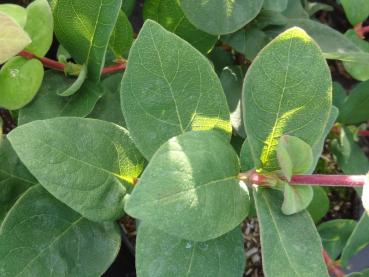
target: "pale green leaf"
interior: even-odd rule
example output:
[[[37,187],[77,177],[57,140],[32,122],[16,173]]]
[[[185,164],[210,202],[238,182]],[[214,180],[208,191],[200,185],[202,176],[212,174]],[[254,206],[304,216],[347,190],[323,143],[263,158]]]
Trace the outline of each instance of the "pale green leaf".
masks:
[[[355,227],[357,223],[353,220],[345,219],[337,219],[335,220],[331,220],[323,223],[318,226],[318,231],[321,237],[324,248],[332,259],[335,260],[339,257],[347,241]]]
[[[329,199],[327,193],[323,188],[318,186],[314,186],[313,189],[314,195],[312,200],[307,208],[307,210],[310,214],[310,215],[316,224],[317,223],[325,216],[329,209]]]
[[[74,80],[73,78],[66,77],[63,73],[49,70],[45,72],[44,79],[39,91],[31,103],[19,111],[18,120],[18,124],[21,125],[36,120],[47,119],[57,117],[71,116],[84,117],[91,113],[97,101],[101,98],[105,91],[101,84],[96,84],[87,80],[77,94],[69,97],[60,97],[58,94],[68,89],[72,84]],[[120,108],[119,101],[116,105]]]
[[[319,48],[305,32],[299,28],[291,28],[277,37],[260,52],[249,69],[245,79],[243,90],[244,122],[256,167],[268,171],[273,171],[278,169],[276,150],[279,139],[282,135],[290,135],[298,137],[311,146],[322,139],[331,109],[331,94],[332,86],[330,72],[325,60]]]
[[[242,234],[239,227],[223,236],[213,240],[203,242],[189,241],[172,236],[149,225],[144,222],[140,224],[138,231],[136,243],[136,264],[138,276],[145,277],[199,276],[218,276],[227,277],[242,276],[245,265],[245,259]]]
[[[53,28],[54,26],[52,12],[47,0],[34,0],[27,8],[27,21],[24,29],[30,36],[32,43],[24,49],[34,54],[39,57],[45,56],[49,49],[52,43],[53,39]]]
[[[348,19],[353,26],[364,21],[369,15],[369,2],[366,0],[341,0],[341,3]]]
[[[131,135],[136,145],[146,158],[150,159],[159,146],[172,137],[191,130],[207,130],[216,129],[226,137],[230,137],[231,130],[230,117],[226,99],[222,89],[221,84],[208,60],[190,45],[175,35],[167,31],[157,23],[147,19],[130,51],[128,66],[123,78],[121,90],[121,101],[124,117]]]
[[[152,225],[172,235],[190,240],[204,241],[218,237],[234,229],[247,216],[249,208],[249,195],[247,187],[238,181],[239,167],[239,161],[237,155],[227,141],[215,132],[209,131],[189,132],[173,138],[161,146],[152,158],[141,177],[139,182],[127,202],[125,208],[127,213]]]
[[[143,169],[144,161],[131,140],[126,130],[114,124],[98,120],[68,117],[62,117],[51,119],[31,122],[14,129],[8,136],[13,147],[22,161],[30,171],[45,188],[57,198],[87,218],[98,221],[107,220],[114,220],[120,218],[123,213],[123,198],[126,192],[125,186],[131,186]]]
[[[281,277],[294,277],[298,276],[309,277],[329,277],[321,252],[323,250],[318,233],[312,220],[308,213],[305,211],[294,215],[286,216],[279,210],[282,203],[282,196],[279,191],[259,188],[254,194],[261,233],[261,243],[263,259],[263,271],[266,276]]]
[[[212,49],[214,45],[217,40],[217,36],[210,35],[198,29],[194,26],[188,21],[179,5],[179,2],[176,0],[146,0],[144,4],[144,8],[143,13],[144,19],[151,19],[156,21],[162,25],[166,29],[174,33],[183,39],[187,41],[200,51],[204,53],[208,52]]]
[[[98,80],[105,61],[105,56],[109,41],[111,35],[117,20],[121,5],[121,0],[91,0],[87,1],[73,0],[50,0],[55,22],[55,33],[58,40],[79,64],[86,64],[88,71],[88,77],[93,80]]]
[[[340,259],[343,266],[345,267],[349,265],[349,259],[356,254],[366,247],[369,243],[369,216],[365,213],[364,213],[351,234],[351,235],[348,239],[346,244],[342,252],[341,259]]]
[[[284,190],[284,199],[282,205],[282,212],[286,215],[290,215],[301,212],[302,211],[308,207],[311,202],[313,198],[313,192],[314,194],[312,187],[308,186],[289,185],[288,183],[285,183],[283,188]]]
[[[132,26],[129,20],[124,12],[120,10],[117,20],[116,24],[111,35],[109,43],[109,47],[117,58],[128,57],[128,54],[133,41],[133,31]]]
[[[94,223],[84,218],[57,200],[44,190],[41,186],[37,185],[29,189],[16,203],[10,211],[0,228],[0,275],[5,277],[52,276],[58,277],[71,276],[101,276],[115,259],[120,247],[120,231],[116,223],[109,222],[103,223]]]
[[[0,12],[4,13],[14,19],[22,28],[25,26],[27,18],[27,14],[26,9],[21,6],[14,4],[0,4]]]
[[[6,14],[0,11],[0,26],[1,24],[0,33],[0,64],[2,64],[12,57],[16,55],[28,45],[32,42],[29,36],[18,24],[18,23]]]
[[[86,65],[83,65],[81,68],[80,72],[78,75],[78,76],[70,86],[66,89],[62,91],[57,92],[58,95],[61,96],[65,97],[67,96],[71,96],[78,92],[80,90],[84,83],[87,77],[87,69]]]
[[[280,12],[284,11],[287,7],[288,3],[288,0],[264,0],[263,7],[263,9],[277,11],[275,12]]]
[[[2,107],[11,110],[16,110],[21,108],[28,104],[35,96],[41,86],[44,74],[44,71],[42,63],[36,59],[29,60],[22,57],[13,57],[0,69],[0,107]]]
[[[262,0],[231,0],[233,1],[225,0],[199,1],[198,0],[179,0],[181,7],[189,21],[198,28],[210,34],[218,35],[221,34],[233,33],[244,26],[257,16],[256,15],[260,12],[263,2]]]

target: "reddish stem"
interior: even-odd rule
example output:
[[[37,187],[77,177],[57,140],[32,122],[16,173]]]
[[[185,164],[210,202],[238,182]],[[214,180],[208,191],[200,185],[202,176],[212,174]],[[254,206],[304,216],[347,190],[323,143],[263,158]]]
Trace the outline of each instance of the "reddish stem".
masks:
[[[298,175],[292,176],[290,183],[292,185],[300,185],[331,186],[354,187],[363,187],[367,179],[367,175],[328,175],[317,174],[313,175]],[[246,173],[241,173],[239,176],[240,180],[243,180],[250,183],[258,185],[268,185],[268,176],[260,174],[254,171],[251,171]]]
[[[345,276],[344,272],[343,272],[341,267],[334,261],[332,259],[326,251],[326,250],[323,249],[323,252],[322,252],[324,260],[327,266],[329,272],[335,276],[338,277],[343,277]]]
[[[355,25],[354,28],[355,31],[359,37],[364,38],[367,33],[369,33],[369,26],[362,26],[362,23],[359,23]]]
[[[59,71],[64,71],[65,67],[65,64],[56,61],[45,57],[41,58],[38,57],[33,54],[26,51],[20,51],[19,55],[28,59],[35,59],[33,58],[40,60],[45,67]],[[126,64],[123,62],[119,62],[115,64],[114,65],[103,68],[102,73],[103,74],[109,74],[117,72],[122,71],[126,68]]]
[[[369,130],[359,130],[358,133],[359,136],[369,136]]]

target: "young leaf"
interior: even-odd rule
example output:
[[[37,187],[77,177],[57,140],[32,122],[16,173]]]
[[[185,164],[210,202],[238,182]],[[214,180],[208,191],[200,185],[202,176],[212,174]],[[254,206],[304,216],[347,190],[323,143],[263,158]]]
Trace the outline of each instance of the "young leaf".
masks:
[[[341,263],[345,268],[346,266],[347,268],[349,259],[361,250],[365,248],[369,243],[369,218],[368,214],[364,213],[353,231],[348,239],[346,244],[342,252],[341,259],[340,258]]]
[[[57,92],[58,95],[63,97],[75,95],[74,94],[79,91],[86,80],[87,76],[87,69],[86,65],[84,65],[82,66],[77,78],[74,81],[68,88],[63,91],[61,91]]]
[[[344,219],[337,219],[335,220],[331,220],[323,223],[318,226],[318,231],[321,237],[324,248],[328,253],[331,258],[335,260],[339,257],[347,241],[354,229],[356,225],[356,221],[352,220]]]
[[[8,136],[13,147],[24,164],[45,188],[57,198],[87,218],[97,221],[118,219],[123,213],[123,198],[126,192],[125,186],[133,185],[134,179],[142,172],[144,161],[133,144],[126,130],[114,124],[93,119],[64,117],[32,122],[14,129]]]
[[[331,107],[331,92],[332,88],[330,72],[325,60],[319,48],[305,32],[298,28],[291,28],[277,37],[261,51],[247,72],[243,89],[243,95],[244,119],[246,131],[253,155],[256,167],[270,172],[278,169],[276,150],[279,139],[282,135],[292,135],[304,140],[308,145],[312,146],[321,139],[328,120]]]
[[[8,211],[19,197],[21,195],[30,187],[36,184],[37,182],[20,161],[7,139],[0,139],[0,225]]]
[[[44,71],[42,63],[36,59],[29,60],[22,57],[13,57],[0,69],[0,84],[1,88],[0,95],[0,107],[2,107],[11,110],[17,110],[28,104],[34,97],[40,88],[44,75]]]
[[[206,58],[187,43],[175,35],[167,31],[156,22],[147,19],[130,51],[128,66],[123,78],[121,90],[121,102],[124,116],[129,130],[135,143],[148,160],[162,144],[172,137],[191,130],[206,130],[217,129],[226,137],[230,137],[231,128],[227,103],[219,80],[213,70],[212,66]]]
[[[188,20],[199,29],[214,35],[233,33],[244,26],[253,19],[254,19],[261,9],[263,1],[257,0],[235,0],[231,1],[227,0],[200,1],[196,0],[179,0],[180,5]]]
[[[293,174],[300,174],[307,173],[311,167],[313,163],[313,154],[312,149],[309,144],[305,142],[297,137],[287,135],[283,135],[280,139],[277,148],[277,154],[278,162],[283,174],[289,182]]]
[[[179,1],[167,0],[146,0],[144,4],[144,9],[143,11],[144,19],[149,19],[154,20],[159,23],[165,28],[169,31],[174,33],[191,44],[201,52],[206,53],[212,49],[214,45],[217,40],[217,36],[210,35],[198,29],[191,24],[185,16],[182,10],[179,5]]]
[[[14,4],[0,4],[0,12],[6,14],[19,24],[19,26],[23,28],[25,26],[27,18],[27,14],[26,9],[21,6]]]
[[[69,97],[59,97],[59,93],[67,90],[72,84],[74,79],[66,77],[63,73],[50,70],[45,72],[44,79],[39,91],[33,101],[19,111],[18,120],[18,124],[21,125],[36,120],[47,119],[57,117],[67,116],[84,117],[91,113],[96,103],[105,92],[105,90],[101,84],[97,84],[87,80],[77,94]],[[115,104],[118,105],[120,110],[119,103]]]
[[[172,236],[149,225],[144,222],[139,225],[136,244],[136,260],[137,274],[142,277],[157,276],[242,276],[245,265],[245,259],[242,234],[239,227],[223,236],[216,239],[204,242],[189,241]]]
[[[348,19],[353,26],[366,20],[369,15],[369,5],[368,1],[364,0],[354,0],[356,1],[348,0],[341,0],[341,3]]]
[[[307,277],[329,277],[322,255],[322,245],[318,234],[313,222],[308,213],[304,211],[294,215],[287,216],[281,213],[280,208],[282,204],[282,198],[280,192],[275,190],[258,188],[254,194],[256,204],[256,208],[261,231],[261,240],[263,263],[263,271],[266,276],[276,276],[276,272],[280,274],[279,276],[288,277],[302,276]]]
[[[101,276],[114,260],[120,246],[120,232],[118,226],[114,223],[109,222],[103,223],[94,223],[84,218],[54,198],[39,185],[28,190],[16,203],[9,212],[0,229],[0,268],[1,276]]]
[[[247,216],[249,208],[249,194],[246,186],[241,185],[238,179],[239,169],[239,161],[236,153],[225,139],[212,131],[203,131],[199,132],[189,132],[173,138],[161,146],[152,158],[149,164],[142,175],[139,183],[128,200],[125,207],[127,213],[152,225],[172,235],[189,240],[202,241],[216,238],[234,229]]]
[[[1,11],[0,14],[0,26],[1,24],[0,33],[0,64],[2,64],[25,48],[27,45],[31,43],[31,40],[27,33],[9,16]]]
[[[284,11],[287,7],[287,5],[289,1],[287,0],[264,0],[263,7],[263,9],[268,10],[277,11],[275,12],[280,12]]]
[[[52,43],[53,37],[53,18],[50,6],[46,0],[34,0],[27,8],[27,21],[24,30],[30,35],[32,42],[31,44],[27,46],[25,50],[29,51],[39,57],[45,56],[49,49]]]
[[[129,50],[132,44],[133,40],[133,31],[132,26],[129,20],[126,15],[123,11],[120,11],[117,20],[116,24],[111,35],[109,43],[109,47],[117,58],[126,57],[128,57]]]
[[[312,187],[308,186],[294,186],[290,185],[286,182],[284,185],[284,200],[282,204],[282,212],[286,215],[290,215],[301,212],[302,211],[308,207],[311,202],[313,198],[313,191]]]
[[[73,0],[51,0],[51,5],[55,21],[55,34],[59,41],[68,51],[78,63],[87,65],[89,79],[94,80],[99,80],[102,68],[104,66],[105,56],[111,34],[113,30],[117,20],[121,5],[121,0],[91,0],[87,1]]]
[[[314,186],[313,189],[313,198],[308,207],[307,206],[307,210],[312,218],[315,224],[316,224],[325,216],[329,209],[329,199],[327,193],[323,188],[318,186]]]

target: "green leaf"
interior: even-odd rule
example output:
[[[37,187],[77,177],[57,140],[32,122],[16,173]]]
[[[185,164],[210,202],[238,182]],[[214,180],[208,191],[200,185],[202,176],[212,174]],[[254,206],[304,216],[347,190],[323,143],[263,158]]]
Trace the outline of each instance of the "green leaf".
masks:
[[[263,9],[268,10],[277,11],[275,12],[280,12],[284,11],[287,7],[288,3],[288,0],[264,0],[263,7]]]
[[[121,0],[91,0],[87,1],[73,0],[50,0],[55,22],[55,33],[58,40],[79,64],[86,64],[87,66],[89,79],[94,80],[99,80],[102,69],[104,65],[105,57],[109,41],[111,35],[117,20],[121,5]]]
[[[29,44],[31,43],[31,40],[27,33],[18,25],[19,24],[6,14],[0,11],[0,25],[2,26],[0,30],[0,64],[2,64],[17,54],[22,50]]]
[[[19,26],[23,28],[25,26],[27,18],[27,14],[26,9],[18,5],[12,4],[0,4],[0,12],[5,14],[10,17],[16,22],[20,25]]]
[[[120,248],[120,231],[116,223],[96,223],[89,221],[63,204],[58,201],[45,191],[41,186],[37,185],[28,190],[16,203],[8,214],[0,229],[0,271],[2,276],[99,276],[103,274],[114,260]]]
[[[297,137],[287,135],[283,135],[280,139],[277,148],[277,156],[279,165],[281,168],[282,172],[289,182],[293,174],[303,174],[308,172],[311,167],[313,163],[313,154],[312,149],[309,144],[305,142]]]
[[[217,35],[222,34],[232,33],[243,27],[253,19],[254,19],[261,9],[263,1],[257,0],[235,0],[231,1],[227,0],[200,1],[196,0],[179,0],[180,5],[188,20],[199,29],[211,34]]]
[[[282,14],[287,17],[290,18],[309,18],[309,15],[306,11],[302,5],[301,1],[292,0],[288,0],[287,8],[284,10]]]
[[[128,17],[129,16],[132,14],[132,13],[135,7],[136,1],[137,0],[122,0],[122,9]]]
[[[364,81],[369,79],[369,64],[368,59],[365,60],[368,62],[364,63],[346,62],[343,63],[346,70],[351,76],[360,81]],[[365,53],[369,55],[369,43],[359,37],[358,36],[354,30],[348,30],[345,34],[346,37]]]
[[[86,65],[83,65],[81,68],[80,72],[78,75],[78,76],[70,86],[66,89],[62,91],[57,92],[58,95],[61,96],[65,97],[67,96],[71,96],[78,92],[80,90],[84,83],[87,77],[87,69]]]
[[[315,2],[311,2],[305,1],[306,12],[307,11],[309,15],[309,16],[313,16],[315,14],[320,11],[325,11],[330,12],[334,11],[334,7],[330,5],[322,3]],[[294,1],[297,2],[301,2],[299,1]]]
[[[230,138],[231,128],[228,106],[220,82],[208,60],[186,42],[175,35],[167,31],[156,22],[147,19],[139,35],[130,52],[128,66],[123,78],[121,90],[121,101],[124,117],[131,135],[135,143],[144,156],[149,159],[162,144],[172,137],[191,130],[209,130],[216,129],[226,137]]]
[[[177,0],[146,0],[144,4],[144,8],[143,12],[144,20],[149,19],[153,20],[157,22],[169,31],[177,35],[191,44],[201,52],[206,53],[212,49],[214,45],[217,40],[217,36],[210,35],[198,29],[190,23],[184,14]]]
[[[244,122],[256,167],[270,172],[278,169],[276,150],[279,139],[282,135],[289,135],[298,137],[311,146],[320,141],[329,117],[331,106],[331,92],[332,88],[330,72],[325,60],[316,44],[312,40],[304,31],[298,28],[291,28],[277,37],[262,50],[249,69],[245,79],[243,90]]]
[[[105,90],[104,94],[100,100],[97,103],[94,108],[89,117],[111,122],[119,125],[125,128],[126,124],[122,112],[120,104],[120,86],[122,77],[122,73],[118,72],[109,76],[102,81],[102,85],[104,86]]]
[[[348,19],[353,26],[364,21],[369,15],[369,5],[368,1],[364,0],[354,0],[356,1],[348,0],[341,0],[341,3],[344,9],[346,15]]]
[[[346,91],[341,84],[337,82],[333,82],[333,87],[332,96],[333,96],[332,100],[332,104],[340,110],[342,109],[347,98],[347,93]]]
[[[335,219],[337,220],[332,220],[323,223],[318,226],[318,231],[321,237],[324,248],[332,259],[335,260],[339,257],[349,237],[354,229],[356,225],[356,221],[352,220],[344,219]]]
[[[312,187],[308,186],[298,186],[296,185],[292,186],[287,183],[285,183],[283,188],[284,190],[284,200],[282,204],[282,212],[286,215],[290,215],[298,213],[304,210],[308,207],[311,202],[313,198],[313,192],[314,194]]]
[[[262,10],[258,15],[253,22],[256,26],[258,29],[262,30],[270,26],[283,26],[287,24],[288,22],[288,18],[281,13],[269,10]]]
[[[44,75],[44,71],[42,63],[36,59],[29,60],[22,57],[13,57],[0,69],[0,84],[1,88],[0,95],[0,107],[2,107],[11,110],[16,110],[21,108],[28,104],[34,97],[40,88]]]
[[[364,213],[351,234],[351,235],[348,239],[346,244],[342,252],[341,259],[341,264],[345,267],[349,266],[348,265],[349,259],[356,254],[366,247],[369,243],[369,231],[368,233],[369,225],[369,217],[368,215]]]
[[[216,133],[209,131],[189,132],[173,138],[161,146],[152,158],[140,179],[139,183],[128,200],[125,207],[126,212],[132,216],[142,220],[172,235],[189,240],[204,241],[218,237],[234,229],[247,216],[249,208],[249,194],[246,186],[239,182],[238,178],[239,170],[239,161],[237,155],[227,141]]]
[[[255,167],[254,164],[252,155],[250,145],[247,138],[246,138],[242,146],[240,156],[241,171],[244,172],[252,169]]]
[[[175,237],[156,229],[144,222],[139,226],[136,244],[136,264],[138,276],[144,277],[159,276],[163,277],[170,276],[242,276],[245,265],[245,259],[242,234],[239,227],[223,236],[216,239],[204,242],[189,241]]]
[[[261,241],[263,260],[263,271],[266,276],[279,276],[288,277],[305,276],[303,277],[329,276],[322,256],[322,247],[319,236],[312,220],[306,211],[294,215],[286,216],[279,210],[282,203],[282,196],[279,191],[259,188],[254,194],[256,206],[261,232]]]
[[[132,26],[128,19],[126,15],[123,11],[120,11],[118,17],[116,24],[111,35],[109,43],[109,47],[117,58],[126,57],[128,57],[128,54],[133,41],[133,31]]]
[[[246,136],[242,116],[241,98],[242,94],[242,87],[243,81],[245,74],[245,69],[240,66],[231,66],[223,69],[223,70],[220,76],[220,80],[222,84],[223,89],[226,96],[229,108],[231,114],[230,116],[232,125],[236,132],[241,136],[245,138]]]
[[[50,6],[46,0],[34,0],[27,8],[27,21],[24,29],[30,36],[32,43],[24,49],[34,54],[39,57],[45,56],[49,49],[52,43],[53,39],[53,18]]]
[[[347,98],[340,110],[340,114],[338,120],[340,122],[346,125],[353,124],[358,124],[367,121],[369,118],[369,111],[368,107],[369,103],[369,96],[368,92],[369,86],[369,81],[365,81],[367,82],[362,82],[356,85]]]
[[[18,124],[21,125],[36,120],[47,119],[57,117],[67,116],[84,117],[91,113],[96,103],[105,92],[105,90],[101,84],[96,84],[87,80],[77,94],[69,97],[60,97],[58,94],[68,89],[75,79],[67,77],[62,73],[50,70],[45,72],[44,79],[39,91],[34,100],[28,105],[19,111]]]
[[[317,223],[325,216],[329,209],[329,199],[327,195],[327,193],[323,188],[318,186],[314,186],[313,189],[313,198],[308,207],[307,206],[307,210],[315,223]]]
[[[0,225],[8,211],[19,197],[21,195],[31,186],[37,183],[37,182],[20,161],[7,139],[0,139]]]
[[[234,62],[233,58],[232,53],[231,53],[220,47],[214,47],[208,56],[209,60],[211,61],[215,71],[218,75],[220,75],[223,69],[231,64],[235,63]]]
[[[87,218],[97,221],[119,219],[123,213],[123,198],[126,192],[125,186],[130,186],[143,169],[144,160],[134,146],[126,130],[112,123],[91,119],[64,117],[32,122],[14,129],[8,136],[13,147],[22,161],[30,171],[47,190],[60,200]]]

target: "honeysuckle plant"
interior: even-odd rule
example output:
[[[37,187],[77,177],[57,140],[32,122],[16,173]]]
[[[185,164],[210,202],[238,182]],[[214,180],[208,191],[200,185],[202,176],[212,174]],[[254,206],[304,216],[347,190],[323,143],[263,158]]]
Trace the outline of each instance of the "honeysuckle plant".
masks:
[[[128,214],[137,222],[136,266],[137,276],[243,276],[245,269],[244,245],[240,224],[249,217],[257,216],[260,226],[264,276],[344,276],[343,269],[350,267],[349,259],[369,243],[369,218],[365,212],[358,223],[353,220],[332,220],[317,225],[328,210],[329,203],[325,187],[333,186],[363,188],[362,204],[369,211],[368,161],[356,143],[350,128],[367,120],[367,105],[356,107],[355,103],[366,102],[365,83],[360,83],[349,97],[335,89],[332,102],[332,78],[326,59],[344,60],[348,72],[354,76],[359,67],[367,66],[369,56],[345,36],[329,27],[309,18],[319,10],[331,10],[330,6],[298,0],[218,0],[208,1],[186,0],[145,0],[142,14],[145,21],[136,38],[129,20],[135,1],[107,0],[35,0],[25,8],[12,4],[0,4],[0,105],[4,128],[0,141],[0,276],[101,276],[113,262],[120,248],[122,232],[118,221]],[[328,137],[329,145],[345,175],[313,174]],[[55,36],[56,58],[46,57]],[[366,276],[364,271],[349,276]],[[347,11],[348,1],[341,1]]]

